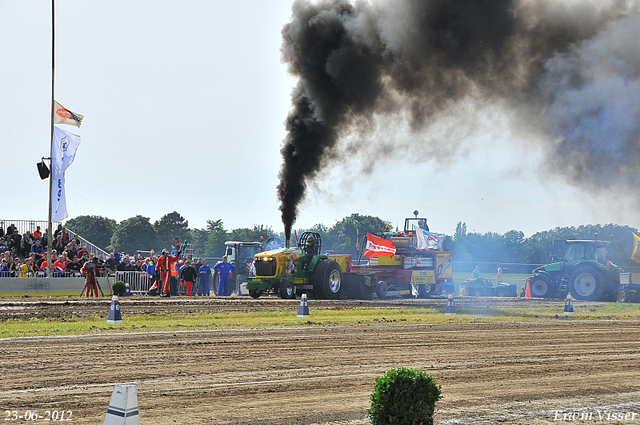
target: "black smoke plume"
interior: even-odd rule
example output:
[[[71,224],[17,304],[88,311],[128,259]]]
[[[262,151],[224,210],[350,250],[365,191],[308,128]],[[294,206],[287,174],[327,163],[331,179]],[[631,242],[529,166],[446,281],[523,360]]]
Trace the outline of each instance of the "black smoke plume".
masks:
[[[299,78],[292,96],[293,108],[286,121],[287,135],[281,150],[284,160],[279,176],[278,195],[287,240],[308,184],[336,154],[335,149],[339,138],[354,127],[366,132],[374,117],[406,111],[411,131],[427,131],[437,112],[470,98],[491,102],[507,102],[528,126],[544,135],[548,154],[547,168],[576,184],[600,187],[619,182],[632,186],[640,184],[640,119],[640,21],[637,1],[501,0],[399,0],[354,2],[336,0],[315,2],[300,1],[294,2],[292,21],[283,28],[282,56],[292,74]]]

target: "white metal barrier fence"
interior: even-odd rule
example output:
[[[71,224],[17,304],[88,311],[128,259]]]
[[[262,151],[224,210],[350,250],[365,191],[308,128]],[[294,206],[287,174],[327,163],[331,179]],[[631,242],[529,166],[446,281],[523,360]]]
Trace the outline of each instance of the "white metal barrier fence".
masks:
[[[153,277],[146,272],[134,271],[116,271],[115,276],[115,281],[121,281],[127,284],[128,282],[130,291],[135,294],[143,295],[148,293],[149,289],[152,285]],[[182,283],[183,282],[176,282],[178,295],[186,295],[186,289]],[[194,281],[193,293],[196,293],[197,289]],[[163,284],[159,283],[158,286],[158,293],[162,285]]]
[[[133,271],[116,271],[115,276],[115,281],[121,281],[129,284],[130,292],[138,294],[146,294],[152,284],[152,276],[145,272]]]

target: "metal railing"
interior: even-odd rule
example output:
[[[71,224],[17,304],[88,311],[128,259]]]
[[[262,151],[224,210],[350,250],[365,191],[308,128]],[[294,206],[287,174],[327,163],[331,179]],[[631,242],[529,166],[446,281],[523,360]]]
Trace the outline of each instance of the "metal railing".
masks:
[[[39,225],[43,235],[48,228],[48,221],[30,220],[16,220],[0,219],[0,226],[6,234],[8,226],[14,224],[21,236],[28,231],[33,233]],[[80,243],[79,249],[82,246],[86,246],[88,251],[95,254],[97,256],[101,254],[105,256],[105,259],[109,257],[109,253],[92,242],[88,240],[72,230],[67,228],[64,228],[68,234],[70,239],[76,236]],[[54,222],[52,225],[54,235],[60,222]]]
[[[8,227],[12,224],[14,224],[21,235],[29,231],[33,234],[38,225],[43,235],[48,228],[48,221],[28,220],[16,220],[0,219],[0,226],[6,234],[6,232]],[[52,230],[54,233],[60,223],[55,221],[53,224]]]
[[[47,277],[47,272],[43,270],[34,271],[30,272],[24,271],[18,271],[11,270],[9,271],[0,271],[0,277],[7,278],[26,278],[43,277]],[[84,279],[87,277],[81,273],[77,272],[69,272],[53,271],[50,277],[57,278],[80,278]],[[105,274],[98,273],[95,277],[106,277],[109,275]]]
[[[86,246],[89,253],[93,253],[97,256],[104,255],[104,260],[106,260],[110,255],[108,252],[89,241],[81,236],[77,233],[67,228],[65,230],[69,233],[70,239],[77,235],[77,239],[80,241],[80,245],[78,248]]]

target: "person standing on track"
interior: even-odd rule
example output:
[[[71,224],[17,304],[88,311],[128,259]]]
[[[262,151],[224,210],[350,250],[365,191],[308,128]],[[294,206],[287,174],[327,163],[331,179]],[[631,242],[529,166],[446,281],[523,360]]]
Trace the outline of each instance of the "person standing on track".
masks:
[[[169,255],[167,250],[163,248],[162,255],[158,259],[156,267],[160,274],[160,279],[162,284],[161,291],[162,292],[161,296],[168,297],[170,296],[170,285],[171,269],[171,265],[176,263],[178,261],[181,251],[177,251],[177,255],[173,256]],[[157,281],[154,285],[158,285]],[[150,290],[155,288],[151,287]]]
[[[203,257],[200,261],[201,265],[199,269],[199,275],[200,283],[198,289],[198,295],[210,296],[210,282],[211,270],[210,266],[206,264],[206,261]]]
[[[185,263],[185,266],[181,269],[180,274],[180,279],[184,281],[186,290],[186,296],[193,296],[192,292],[193,284],[196,279],[198,274],[194,267],[191,265],[191,261],[187,259]]]
[[[226,255],[222,257],[222,261],[217,263],[214,267],[214,269],[219,275],[219,279],[218,296],[227,296],[228,289],[229,283],[229,275],[235,270],[235,266],[232,264],[227,262],[227,257]]]

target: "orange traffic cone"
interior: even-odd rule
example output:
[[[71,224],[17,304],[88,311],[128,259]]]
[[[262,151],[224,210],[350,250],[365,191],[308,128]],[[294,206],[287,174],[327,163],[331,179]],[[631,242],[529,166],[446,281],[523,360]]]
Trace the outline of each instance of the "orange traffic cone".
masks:
[[[531,294],[529,281],[526,282],[525,298],[532,298]]]

